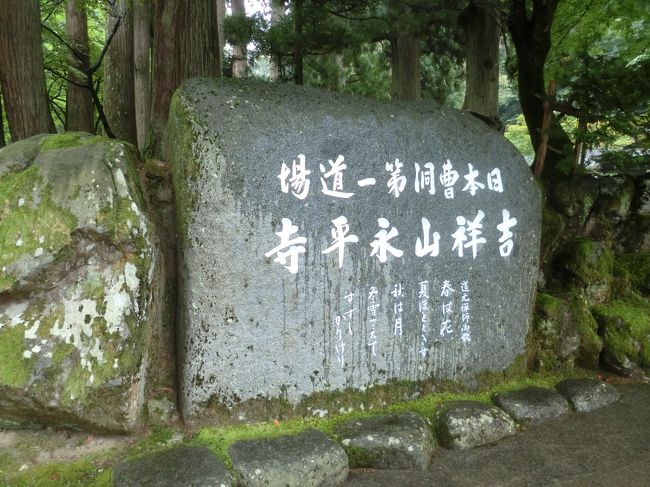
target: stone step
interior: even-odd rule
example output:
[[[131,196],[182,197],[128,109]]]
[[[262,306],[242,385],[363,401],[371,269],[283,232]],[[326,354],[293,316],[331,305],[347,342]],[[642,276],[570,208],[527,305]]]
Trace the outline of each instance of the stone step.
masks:
[[[593,379],[567,379],[557,384],[556,388],[569,402],[576,412],[589,412],[611,404],[615,402],[620,398],[620,394],[611,384]]]
[[[341,424],[336,431],[349,456],[351,467],[365,467],[381,469],[402,469],[425,470],[429,464],[435,447],[435,440],[432,434],[430,426],[424,418],[411,411],[400,413],[394,413],[359,419],[355,419]]]
[[[263,486],[268,487],[282,487],[339,486],[346,480],[348,473],[348,458],[343,448],[320,431],[311,429],[297,435],[277,437],[278,438],[237,441],[230,446],[229,451],[237,478],[238,486],[247,487]]]
[[[494,443],[506,437],[514,435],[517,430],[514,422],[502,409],[476,401],[451,401],[443,406],[437,415],[436,426],[439,440],[443,446],[452,449],[467,449]]]
[[[498,407],[506,412],[516,421],[521,424],[532,423],[539,423],[565,415],[570,412],[569,404],[565,398],[557,392],[550,389],[539,387],[529,387],[502,393],[495,393],[492,398],[492,402]]]
[[[209,487],[229,487],[234,485],[233,479],[223,462],[216,457],[207,448],[199,447],[180,446],[162,453],[149,455],[141,459],[128,461],[118,465],[113,472],[114,487],[192,487],[196,486]]]

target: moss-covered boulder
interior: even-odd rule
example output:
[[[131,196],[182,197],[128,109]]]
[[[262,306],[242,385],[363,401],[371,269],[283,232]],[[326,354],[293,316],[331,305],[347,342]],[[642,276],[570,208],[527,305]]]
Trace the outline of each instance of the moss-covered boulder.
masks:
[[[151,224],[146,217],[135,165],[138,157],[132,147],[122,143],[84,134],[37,136],[11,145],[0,152],[0,361],[0,421],[14,423],[43,423],[107,431],[128,431],[137,425],[144,396],[149,340],[161,320],[157,286],[162,280],[158,242]]]
[[[584,298],[579,295],[571,294],[561,297],[555,297],[548,294],[538,293],[536,303],[536,311],[532,339],[532,356],[535,368],[548,370],[576,364],[587,367],[597,367],[602,343],[597,333],[597,325]]]
[[[554,265],[556,272],[556,277],[566,289],[581,289],[585,291],[590,301],[596,303],[601,303],[607,301],[611,295],[612,274],[614,265],[614,259],[612,251],[605,243],[582,238],[567,241],[560,252],[556,255]]]
[[[619,269],[625,271],[629,276],[630,284],[638,291],[645,293],[650,293],[650,254],[626,254],[617,257],[615,264]]]
[[[632,375],[640,369],[650,369],[650,301],[631,293],[625,300],[616,300],[607,304],[594,307],[593,313],[598,323],[604,346],[602,358],[603,365],[618,373],[626,375]]]

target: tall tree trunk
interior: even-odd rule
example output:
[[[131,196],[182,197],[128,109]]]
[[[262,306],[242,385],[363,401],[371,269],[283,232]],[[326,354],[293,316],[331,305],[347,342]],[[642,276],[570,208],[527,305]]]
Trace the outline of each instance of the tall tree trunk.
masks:
[[[38,0],[0,0],[0,17],[2,24],[0,31],[0,88],[4,97],[6,114],[12,140],[13,142],[41,133],[54,132],[54,126],[50,111],[46,89],[42,50],[39,4]]]
[[[519,97],[525,119],[533,146],[536,151],[541,139],[541,131],[544,114],[543,104],[545,95],[544,68],[547,56],[551,46],[551,28],[557,6],[559,0],[536,0],[532,2],[533,7],[531,16],[528,12],[526,0],[510,0],[509,13],[507,24],[513,40],[517,56],[518,82]],[[549,177],[557,173],[557,164],[571,148],[571,142],[568,136],[557,123],[550,132],[549,145],[543,176]]]
[[[220,74],[223,74],[224,59],[225,39],[225,32],[224,28],[225,18],[226,11],[225,0],[216,0],[217,23],[218,29],[218,44],[219,58]]]
[[[152,10],[149,1],[136,0],[133,5],[134,33],[134,84],[135,106],[137,137],[138,147],[143,149],[148,130],[151,106],[151,66],[152,44]]]
[[[304,85],[303,53],[302,46],[303,16],[303,0],[293,0],[292,5],[294,12],[294,28],[296,36],[296,41],[294,45],[294,51],[293,55],[294,65],[294,83],[297,85]]]
[[[493,0],[472,0],[461,16],[461,22],[466,36],[466,85],[463,109],[474,112],[498,123],[499,56],[499,49],[500,31],[496,7]]]
[[[86,87],[86,74],[90,66],[88,33],[85,0],[69,0],[66,4],[66,33],[69,42],[76,52],[69,54],[69,63],[66,105],[66,114],[65,123],[67,131],[77,131],[94,132],[94,110],[92,94]]]
[[[242,78],[246,77],[248,65],[247,60],[247,51],[246,40],[233,46],[233,53],[232,70],[234,78]],[[246,16],[244,0],[231,0],[232,16],[236,18],[245,19]]]
[[[5,147],[6,145],[5,135],[4,122],[4,116],[2,106],[2,95],[0,91],[0,148]]]
[[[397,30],[393,35],[391,39],[391,96],[392,100],[412,101],[420,99],[421,92],[420,79],[420,43],[419,39],[405,31]]]
[[[275,26],[283,20],[286,14],[285,5],[284,0],[271,0],[271,27]],[[281,59],[279,55],[273,52],[272,51],[270,58],[270,67],[269,69],[270,81],[277,82],[281,76]]]
[[[161,155],[162,151],[161,143],[164,126],[167,120],[171,97],[183,80],[196,76],[219,77],[221,72],[218,53],[218,30],[216,6],[215,0],[193,0],[189,2],[182,0],[155,0],[154,29],[154,73],[152,87],[152,108],[150,129],[151,135],[150,146],[146,148],[146,152],[156,155]]]
[[[134,46],[133,9],[129,7],[128,0],[116,0],[117,18],[109,14],[107,32],[111,31],[115,22],[122,21],[107,52],[104,67],[104,109],[111,129],[116,138],[133,144],[137,144],[134,77]]]

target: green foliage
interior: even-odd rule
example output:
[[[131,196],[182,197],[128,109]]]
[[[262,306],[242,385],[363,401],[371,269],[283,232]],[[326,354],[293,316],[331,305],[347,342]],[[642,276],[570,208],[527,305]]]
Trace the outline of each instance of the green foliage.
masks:
[[[572,109],[589,122],[586,130],[578,130],[577,125],[570,132],[574,138],[585,142],[588,146],[617,151],[624,147],[628,150],[626,155],[609,156],[615,168],[625,166],[632,157],[630,149],[648,149],[650,145],[650,52],[646,33],[650,25],[650,3],[631,0],[577,0],[572,2],[560,2],[553,27],[553,46],[547,61],[547,77],[558,81],[558,100]],[[640,162],[648,164],[647,156]]]
[[[531,165],[535,156],[527,126],[526,125],[523,114],[520,114],[506,126],[505,137],[513,144],[526,160]]]

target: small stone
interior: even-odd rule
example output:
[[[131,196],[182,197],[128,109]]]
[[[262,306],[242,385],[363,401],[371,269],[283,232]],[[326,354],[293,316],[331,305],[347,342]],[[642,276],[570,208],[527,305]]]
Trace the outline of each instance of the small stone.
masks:
[[[352,467],[366,467],[382,469],[410,469],[425,470],[429,464],[434,450],[435,442],[430,427],[424,418],[413,412],[389,414],[360,419],[351,420],[342,424],[337,428],[336,433],[342,440],[343,445],[347,447]]]
[[[620,393],[610,384],[593,379],[567,379],[557,384],[556,388],[569,402],[576,412],[589,412],[611,404],[617,401],[620,397]]]
[[[16,242],[15,246],[19,247],[23,245],[23,240],[19,238]]]
[[[537,423],[563,416],[569,412],[569,405],[566,399],[561,395],[555,391],[540,387],[527,387],[527,388],[501,393],[493,394],[492,401],[495,405],[503,410],[520,423]]]
[[[182,446],[163,453],[151,455],[141,459],[125,462],[116,466],[113,473],[114,487],[186,487],[195,486],[218,487],[222,485],[229,486],[233,485],[233,480],[225,465],[206,448],[202,447],[192,447]]]
[[[348,458],[343,448],[319,431],[311,429],[294,436],[285,436],[269,439],[239,441],[232,444],[229,450],[239,485],[243,487],[264,486],[271,487],[275,486],[280,487],[340,486],[346,480],[348,473]]]
[[[21,207],[25,205],[25,199],[21,197],[20,199],[19,197],[18,203],[18,207]]]
[[[42,255],[44,251],[42,247],[40,247],[36,249],[34,253],[34,257],[38,257]]]
[[[513,420],[503,411],[494,406],[475,401],[454,401],[445,405],[438,415],[436,427],[437,426],[438,437],[443,446],[453,449],[467,449],[494,443],[503,438],[514,435],[517,431]]]

